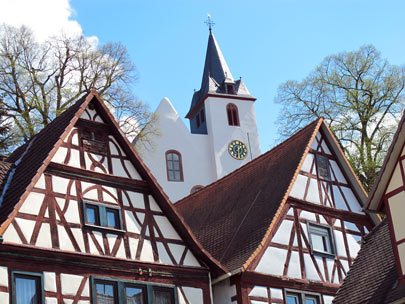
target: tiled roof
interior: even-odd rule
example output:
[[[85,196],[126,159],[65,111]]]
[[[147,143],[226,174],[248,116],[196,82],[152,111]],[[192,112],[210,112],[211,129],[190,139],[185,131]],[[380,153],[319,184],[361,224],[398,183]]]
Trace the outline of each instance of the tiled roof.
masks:
[[[49,125],[36,135],[27,143],[23,145],[12,153],[7,160],[8,162],[13,163],[15,167],[15,171],[13,175],[12,181],[4,197],[2,205],[0,207],[0,223],[2,223],[8,216],[28,186],[50,152],[82,104],[88,95],[86,94],[73,105],[50,123]]]
[[[3,161],[0,161],[0,196],[2,191],[3,185],[5,181],[9,171],[12,165],[11,163]]]
[[[332,304],[354,304],[361,303],[363,304],[392,303],[397,300],[405,297],[405,289],[402,285],[397,286],[397,270],[392,247],[389,229],[388,221],[384,220],[367,235],[359,253],[348,273]]]
[[[256,250],[263,239],[294,177],[296,171],[310,141],[319,126],[319,120],[316,120],[288,139],[268,152],[250,162],[246,165],[208,186],[181,200],[175,205],[203,246],[213,257],[219,261],[230,271],[234,270],[243,266]]]

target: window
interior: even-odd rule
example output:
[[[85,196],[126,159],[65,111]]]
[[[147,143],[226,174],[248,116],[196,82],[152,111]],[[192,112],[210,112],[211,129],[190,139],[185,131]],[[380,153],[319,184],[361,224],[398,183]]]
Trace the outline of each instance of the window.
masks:
[[[233,84],[226,84],[227,93],[230,94],[234,95],[235,94],[234,92],[234,88]]]
[[[326,180],[330,180],[330,179],[329,161],[327,157],[317,154],[316,155],[316,160],[318,176],[319,177]]]
[[[12,271],[12,303],[19,304],[26,304],[24,303],[33,304],[39,304],[44,303],[43,282],[43,278],[41,274],[33,273]]]
[[[201,109],[200,114],[201,119],[201,123],[204,123],[205,121],[205,113],[204,109]]]
[[[116,289],[116,285],[117,284],[108,282],[102,281],[96,281],[95,284],[95,301],[96,303],[109,304],[115,304],[116,302],[117,294]]]
[[[238,110],[235,104],[229,103],[226,108],[227,112],[228,124],[231,126],[239,126],[239,119]]]
[[[167,173],[168,181],[183,181],[182,164],[181,155],[179,152],[172,150],[166,152],[166,157]]]
[[[116,229],[122,229],[121,222],[121,214],[120,209],[107,205],[85,201],[83,201],[84,214],[85,218],[85,223],[89,225],[99,226],[102,227]]]
[[[197,113],[196,118],[196,123],[198,129],[200,126],[200,118],[199,113]]]
[[[103,131],[99,130],[96,130],[92,128],[82,128],[81,131],[82,146],[88,151],[101,154],[106,154],[107,152],[107,146],[106,142],[107,142]]]
[[[92,278],[92,291],[94,300],[93,304],[175,304],[176,292],[174,287],[164,286],[158,286],[147,283],[146,284],[142,283],[126,281],[113,281],[102,278]]]
[[[312,250],[314,252],[332,255],[336,254],[335,253],[333,244],[332,233],[330,227],[318,225],[313,223],[308,223],[308,229]]]
[[[291,291],[287,290],[286,293],[286,304],[320,304],[320,296],[319,294],[307,293],[303,293],[299,291]]]

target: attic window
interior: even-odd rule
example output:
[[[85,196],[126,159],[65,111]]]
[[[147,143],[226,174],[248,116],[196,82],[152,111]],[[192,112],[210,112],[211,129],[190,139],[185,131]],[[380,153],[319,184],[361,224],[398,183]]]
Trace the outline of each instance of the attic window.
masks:
[[[232,95],[236,94],[234,92],[234,88],[233,84],[226,84],[227,94],[232,94]]]
[[[200,119],[199,112],[196,116],[196,123],[198,129],[200,126]]]
[[[205,113],[204,109],[201,109],[200,113],[201,119],[201,123],[204,123],[205,121]]]
[[[103,132],[101,131],[90,128],[84,128],[81,130],[81,134],[82,144],[85,149],[91,152],[103,154],[106,154],[107,149],[106,140]]]
[[[317,167],[318,177],[323,179],[326,180],[330,180],[330,174],[329,165],[329,161],[327,157],[317,154],[316,157],[316,163]]]

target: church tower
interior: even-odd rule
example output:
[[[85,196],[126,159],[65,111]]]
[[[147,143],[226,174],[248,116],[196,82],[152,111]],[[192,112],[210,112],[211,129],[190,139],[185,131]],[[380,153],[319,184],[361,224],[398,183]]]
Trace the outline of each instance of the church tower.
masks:
[[[242,79],[236,80],[234,79],[210,27],[208,43],[202,80],[200,90],[194,92],[189,112],[186,116],[190,121],[190,129],[192,134],[206,134],[209,138],[211,150],[215,163],[217,179],[229,173],[247,162],[260,155],[260,147],[258,135],[254,105],[255,99],[249,92]]]
[[[176,201],[228,174],[260,155],[260,149],[254,107],[255,98],[251,96],[242,80],[235,80],[232,75],[211,29],[210,29],[202,81],[200,90],[195,92],[192,99],[190,110],[186,116],[190,121],[190,132],[168,98],[162,100],[155,112],[159,120],[157,126],[161,135],[154,138],[154,151],[143,151],[142,147],[138,147],[143,160],[172,202]]]

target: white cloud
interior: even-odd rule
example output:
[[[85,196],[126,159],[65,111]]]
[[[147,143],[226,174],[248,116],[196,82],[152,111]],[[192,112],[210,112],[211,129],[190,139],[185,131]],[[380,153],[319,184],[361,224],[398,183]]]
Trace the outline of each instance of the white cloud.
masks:
[[[0,0],[0,23],[4,23],[15,26],[26,25],[32,29],[37,39],[41,41],[45,40],[47,37],[63,33],[69,36],[73,36],[82,35],[82,29],[80,24],[76,21],[71,19],[74,14],[74,11],[70,5],[69,0]],[[92,40],[97,40],[97,37],[87,37]]]

